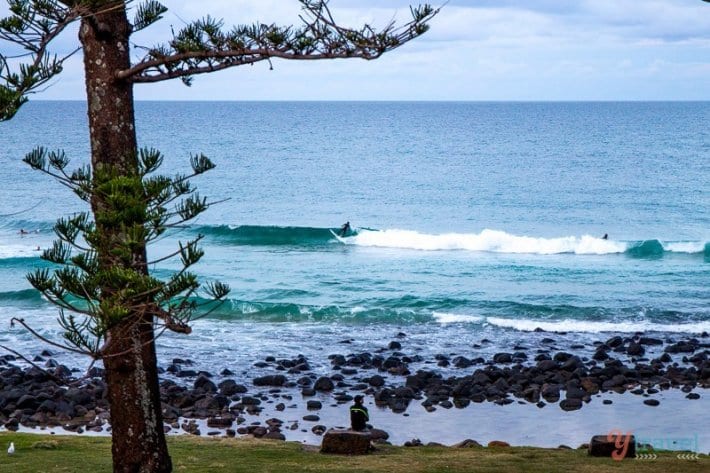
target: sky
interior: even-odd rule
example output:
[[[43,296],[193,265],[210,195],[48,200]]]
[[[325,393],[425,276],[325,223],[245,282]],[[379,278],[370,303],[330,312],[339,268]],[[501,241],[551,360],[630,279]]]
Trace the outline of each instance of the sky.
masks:
[[[138,84],[134,92],[138,100],[373,100],[518,101],[619,100],[710,100],[710,4],[699,0],[450,0],[430,23],[431,31],[374,61],[355,60],[297,61],[273,60],[273,71],[266,62],[195,77],[192,87],[186,87],[179,80],[157,84]],[[299,3],[295,0],[225,0],[161,1],[169,10],[162,21],[133,37],[138,45],[150,46],[170,39],[170,27],[177,29],[186,22],[208,15],[223,19],[226,25],[260,23],[299,24]],[[335,19],[347,26],[409,21],[409,2],[402,0],[329,0]],[[61,77],[34,99],[84,99],[83,73],[80,54],[69,60]],[[68,51],[77,45],[76,27],[56,40],[56,52]],[[0,0],[0,15],[7,12],[4,0]]]

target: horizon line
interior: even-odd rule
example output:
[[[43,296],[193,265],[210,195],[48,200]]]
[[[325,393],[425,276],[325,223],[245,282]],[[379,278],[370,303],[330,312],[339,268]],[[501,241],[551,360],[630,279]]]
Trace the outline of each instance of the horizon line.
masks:
[[[706,99],[459,99],[431,100],[427,99],[419,100],[397,99],[390,100],[384,99],[351,100],[343,99],[259,99],[141,99],[134,99],[134,102],[139,102],[212,103],[317,103],[650,103],[675,103],[710,102],[710,98]],[[78,102],[87,103],[86,99],[50,99],[32,99],[27,103],[38,102]]]

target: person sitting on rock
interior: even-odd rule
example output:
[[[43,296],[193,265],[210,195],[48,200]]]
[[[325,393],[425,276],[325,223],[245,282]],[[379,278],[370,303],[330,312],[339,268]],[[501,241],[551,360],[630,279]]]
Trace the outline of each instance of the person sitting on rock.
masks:
[[[366,423],[369,419],[369,414],[367,408],[363,404],[364,397],[361,395],[356,395],[354,398],[354,404],[350,407],[351,429],[355,431],[363,431],[367,429],[367,425]]]

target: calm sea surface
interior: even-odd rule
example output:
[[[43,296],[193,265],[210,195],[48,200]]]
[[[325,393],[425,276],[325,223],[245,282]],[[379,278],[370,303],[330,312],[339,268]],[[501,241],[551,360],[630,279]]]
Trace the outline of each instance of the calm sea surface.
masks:
[[[472,354],[472,345],[487,337],[491,353],[542,336],[533,329],[565,332],[570,339],[604,339],[610,333],[657,332],[664,336],[699,335],[710,326],[710,103],[137,103],[140,145],[160,149],[166,156],[165,173],[187,172],[190,153],[206,153],[219,167],[194,181],[203,196],[226,201],[212,208],[190,227],[157,243],[149,253],[156,259],[172,250],[175,241],[204,234],[206,255],[197,271],[206,279],[218,278],[232,285],[231,300],[218,311],[196,323],[194,335],[161,337],[160,359],[188,355],[202,366],[244,367],[267,354],[282,356],[306,355],[316,368],[329,366],[324,354],[385,346],[400,331],[422,356],[438,353]],[[0,316],[21,316],[45,335],[59,340],[55,309],[30,288],[23,275],[41,263],[36,248],[50,245],[54,219],[83,208],[74,196],[44,174],[31,171],[20,159],[36,145],[64,149],[76,167],[87,162],[88,142],[84,102],[30,102],[12,122],[0,123],[0,189]],[[0,342],[32,356],[42,348],[31,336],[6,322],[0,325]],[[339,241],[330,233],[348,220],[358,234]],[[176,266],[162,263],[153,269],[164,276]],[[346,349],[337,342],[351,340]]]

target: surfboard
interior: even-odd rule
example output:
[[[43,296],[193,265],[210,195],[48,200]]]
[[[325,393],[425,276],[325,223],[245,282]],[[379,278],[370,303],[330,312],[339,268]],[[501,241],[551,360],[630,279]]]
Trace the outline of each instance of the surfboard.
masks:
[[[331,233],[339,242],[344,243],[345,243],[345,239],[332,230],[329,230]]]

